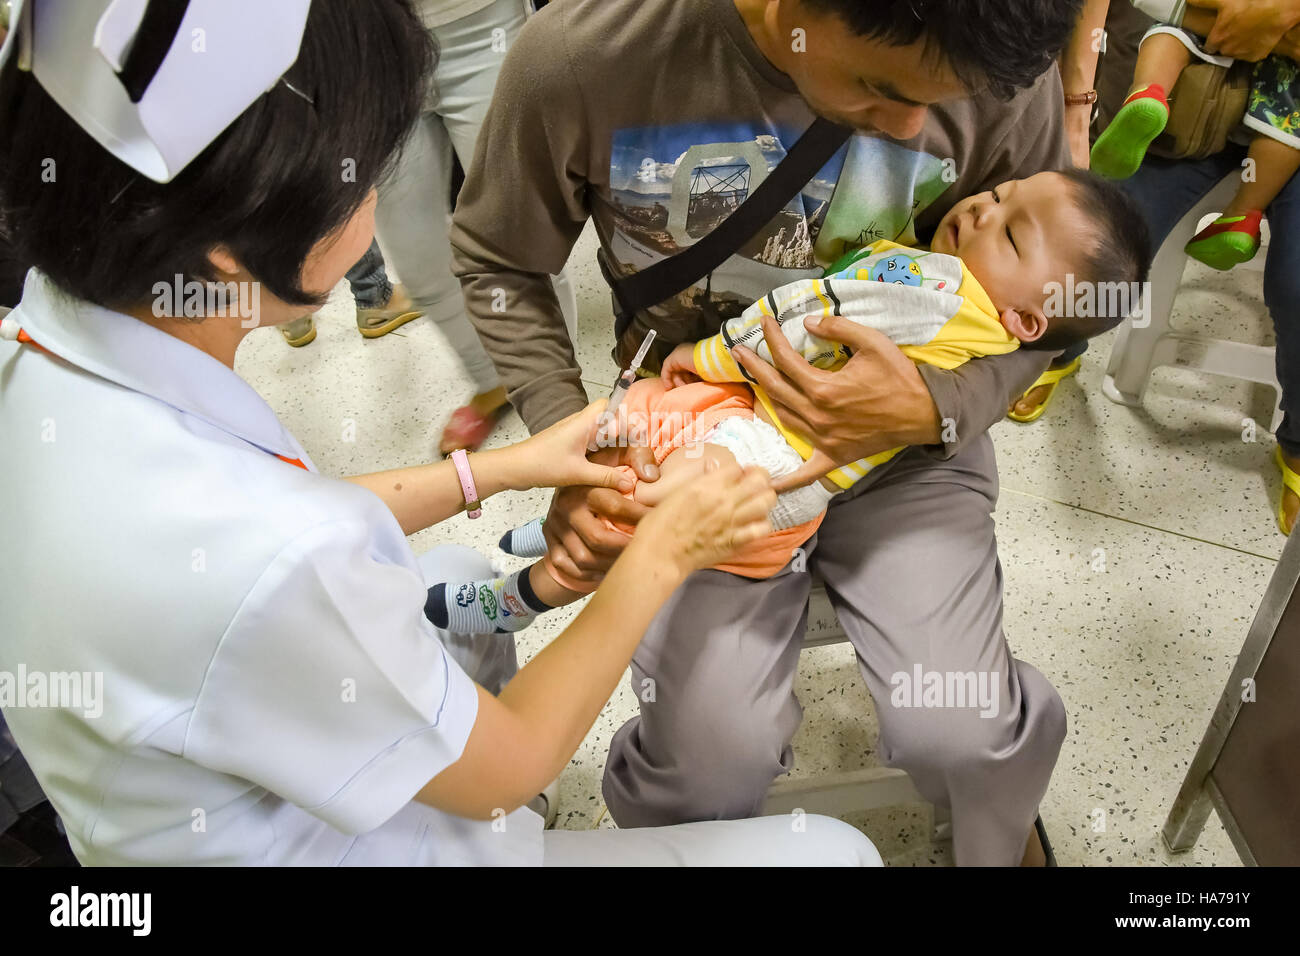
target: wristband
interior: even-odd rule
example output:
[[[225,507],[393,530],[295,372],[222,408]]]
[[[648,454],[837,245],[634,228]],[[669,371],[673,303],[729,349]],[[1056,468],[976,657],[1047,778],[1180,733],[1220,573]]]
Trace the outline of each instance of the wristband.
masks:
[[[1070,94],[1066,94],[1064,98],[1065,105],[1070,106],[1074,106],[1091,105],[1097,102],[1099,95],[1096,89],[1084,93]]]
[[[458,474],[466,506],[467,515],[471,519],[478,519],[482,514],[481,504],[478,497],[472,473],[469,465],[467,452],[463,449],[458,449],[449,456]]]

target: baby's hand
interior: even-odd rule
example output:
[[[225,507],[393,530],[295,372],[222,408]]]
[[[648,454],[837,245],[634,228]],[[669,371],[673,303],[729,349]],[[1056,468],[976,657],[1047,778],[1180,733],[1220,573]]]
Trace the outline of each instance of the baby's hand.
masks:
[[[678,345],[663,363],[661,373],[666,388],[671,389],[694,382],[700,381],[700,377],[696,371],[693,358],[694,343],[683,343]]]

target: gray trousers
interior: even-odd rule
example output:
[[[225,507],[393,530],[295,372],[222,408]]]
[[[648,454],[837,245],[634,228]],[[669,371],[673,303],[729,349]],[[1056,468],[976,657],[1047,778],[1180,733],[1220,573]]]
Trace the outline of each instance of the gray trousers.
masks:
[[[788,816],[636,829],[545,832],[543,863],[553,866],[884,866],[877,849],[863,833],[839,820],[817,815]],[[489,693],[498,694],[518,670],[513,634],[455,635],[438,630],[438,637],[454,660]],[[419,556],[418,561],[427,584],[487,577],[496,573],[487,559],[470,547],[447,543]],[[0,738],[0,761],[5,742]]]
[[[817,535],[805,545],[807,567],[823,579],[837,615],[855,648],[864,680],[876,704],[880,727],[879,753],[886,765],[906,770],[925,799],[951,810],[956,861],[960,865],[1018,865],[1066,732],[1065,708],[1053,687],[1035,668],[1012,658],[1002,632],[1002,580],[992,517],[999,487],[992,443],[986,434],[949,461],[939,462],[913,448],[834,501]],[[811,574],[788,566],[771,580],[755,581],[710,569],[691,576],[654,620],[632,662],[632,685],[641,713],[621,727],[611,742],[602,791],[620,828],[751,817],[760,811],[769,784],[793,765],[791,742],[803,714],[793,688],[806,621]],[[972,684],[987,684],[987,705],[972,704]]]

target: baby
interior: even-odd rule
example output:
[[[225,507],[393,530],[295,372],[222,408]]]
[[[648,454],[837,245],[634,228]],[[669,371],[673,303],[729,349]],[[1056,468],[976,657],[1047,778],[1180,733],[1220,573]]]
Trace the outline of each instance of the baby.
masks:
[[[1294,97],[1300,68],[1288,58],[1273,54],[1254,68],[1252,88],[1244,123],[1254,134],[1248,155],[1254,166],[1254,177],[1245,177],[1233,201],[1218,219],[1195,236],[1186,247],[1187,254],[1217,269],[1227,270],[1254,257],[1260,246],[1263,213],[1300,168],[1300,109]],[[1166,23],[1155,26],[1143,37],[1130,94],[1108,128],[1098,137],[1091,154],[1092,169],[1109,179],[1127,179],[1137,172],[1151,143],[1165,130],[1171,112],[1167,97],[1194,56],[1226,68],[1235,61],[1206,53],[1199,39],[1211,33],[1217,13],[1177,0],[1133,0],[1135,6]]]
[[[837,315],[884,332],[913,361],[950,369],[974,358],[1028,348],[1055,351],[1113,328],[1130,309],[1113,305],[1144,281],[1150,264],[1147,233],[1131,200],[1120,189],[1084,171],[1073,170],[1009,182],[956,204],[942,220],[927,253],[882,240],[845,257],[822,279],[797,281],[771,292],[704,342],[680,344],[665,361],[660,378],[641,379],[630,388],[618,413],[621,434],[650,447],[660,468],[660,480],[639,483],[629,496],[650,507],[701,474],[709,458],[765,467],[775,479],[796,471],[813,452],[809,439],[784,426],[765,393],[744,383],[747,376],[729,351],[739,343],[771,362],[761,325],[762,316],[773,316],[789,343],[816,367],[835,370],[850,358],[845,346],[815,337],[804,325],[809,318]],[[514,555],[544,558],[528,568],[503,578],[435,586],[425,611],[437,626],[465,634],[520,630],[538,613],[572,602],[596,587],[570,577],[549,562],[539,519],[502,537],[501,548]],[[748,546],[718,569],[759,580],[777,574],[818,528],[831,498],[901,451],[897,448],[837,469],[816,483],[781,494],[771,516],[774,533]],[[1111,291],[1063,304],[1063,290],[1099,289]],[[592,459],[613,464],[617,449],[601,449]],[[628,534],[634,529],[609,524]]]

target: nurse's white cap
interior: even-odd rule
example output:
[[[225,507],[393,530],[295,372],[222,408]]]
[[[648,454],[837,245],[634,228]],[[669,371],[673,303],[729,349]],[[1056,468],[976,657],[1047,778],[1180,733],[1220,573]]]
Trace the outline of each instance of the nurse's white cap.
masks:
[[[0,52],[0,66],[16,55],[20,69],[29,70],[54,101],[103,147],[140,173],[158,182],[169,182],[292,66],[298,54],[311,0],[12,0],[10,31]],[[135,43],[139,33],[162,42]]]

